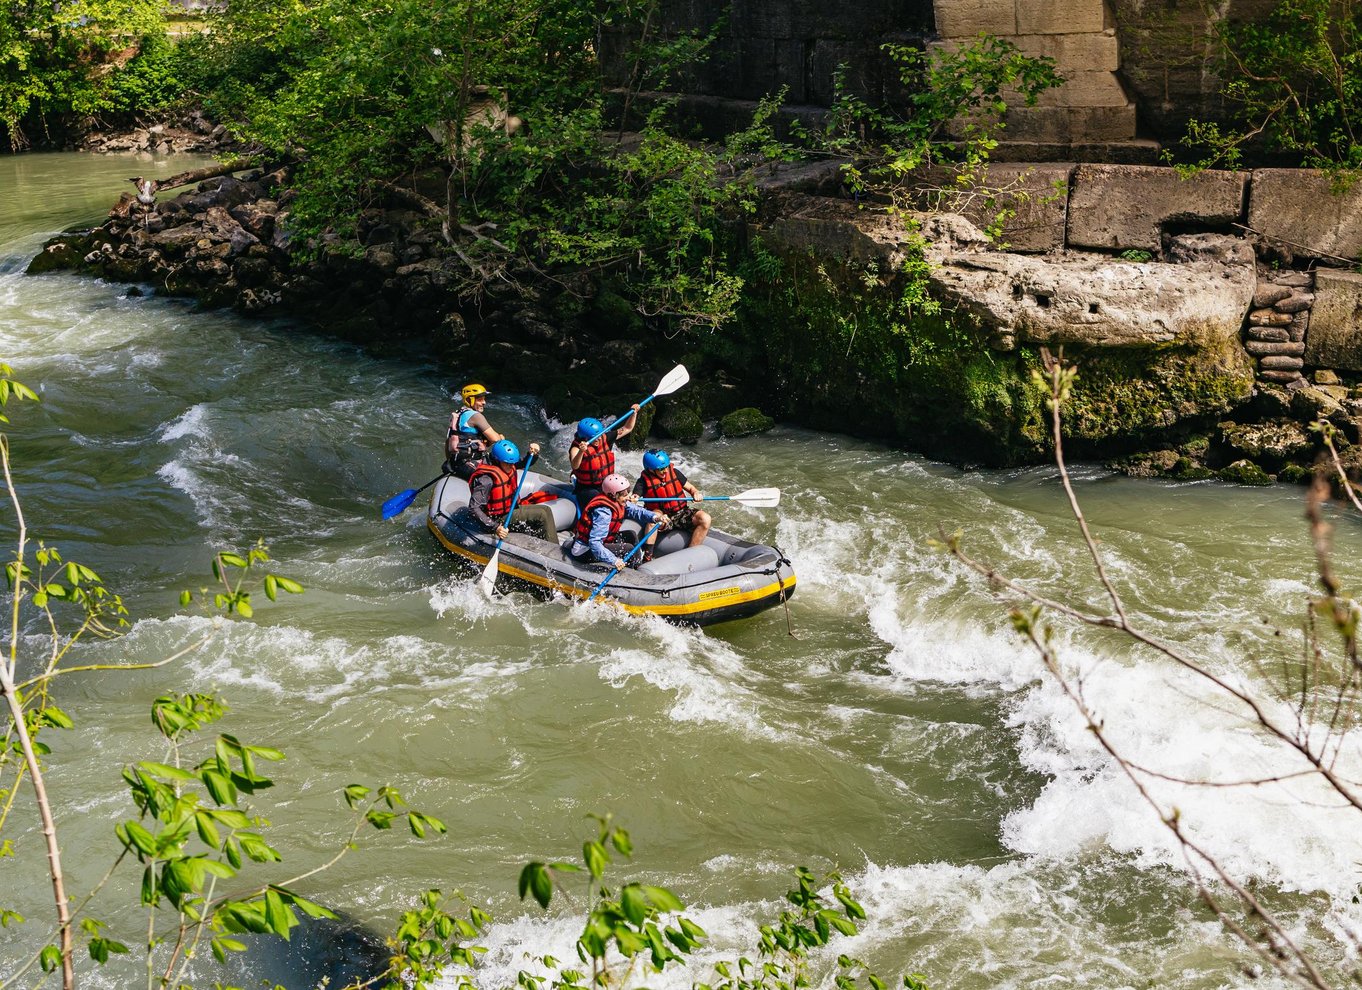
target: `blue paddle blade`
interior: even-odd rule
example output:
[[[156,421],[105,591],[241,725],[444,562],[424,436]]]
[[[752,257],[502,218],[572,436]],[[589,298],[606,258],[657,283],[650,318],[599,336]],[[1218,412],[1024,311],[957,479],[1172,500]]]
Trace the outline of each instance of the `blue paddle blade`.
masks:
[[[418,489],[409,489],[393,496],[382,504],[381,511],[381,518],[385,520],[390,519],[401,513],[412,504],[418,493]]]

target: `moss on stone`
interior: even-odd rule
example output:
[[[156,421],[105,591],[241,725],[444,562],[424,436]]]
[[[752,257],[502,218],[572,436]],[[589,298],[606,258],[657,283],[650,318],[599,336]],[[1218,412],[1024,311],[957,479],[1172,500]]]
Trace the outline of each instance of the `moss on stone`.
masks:
[[[658,433],[684,444],[695,444],[702,437],[704,430],[703,423],[698,413],[687,405],[677,402],[670,402],[658,411],[655,421]]]
[[[1186,481],[1210,479],[1216,476],[1215,472],[1183,456],[1176,463],[1169,474],[1177,479]]]
[[[1313,477],[1313,472],[1300,464],[1288,463],[1279,471],[1277,477],[1279,482],[1294,484],[1308,484]]]
[[[1234,462],[1219,471],[1219,477],[1226,481],[1244,485],[1259,486],[1266,486],[1272,484],[1274,479],[1259,466],[1251,461],[1245,459]]]
[[[725,437],[741,437],[763,432],[772,428],[775,424],[775,420],[753,407],[744,407],[728,414],[720,420],[720,430]]]

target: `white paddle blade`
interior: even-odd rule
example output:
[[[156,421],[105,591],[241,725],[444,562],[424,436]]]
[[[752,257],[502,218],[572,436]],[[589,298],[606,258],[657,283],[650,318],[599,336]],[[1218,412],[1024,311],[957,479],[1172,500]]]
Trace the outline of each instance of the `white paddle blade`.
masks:
[[[757,508],[768,508],[778,506],[781,493],[779,488],[760,488],[746,491],[733,496],[730,500],[739,502],[747,506]]]
[[[653,393],[654,396],[668,395],[676,391],[689,382],[689,374],[685,366],[679,364],[663,378]]]
[[[479,579],[479,586],[484,595],[489,599],[493,597],[495,592],[495,582],[498,571],[499,546],[490,558]]]

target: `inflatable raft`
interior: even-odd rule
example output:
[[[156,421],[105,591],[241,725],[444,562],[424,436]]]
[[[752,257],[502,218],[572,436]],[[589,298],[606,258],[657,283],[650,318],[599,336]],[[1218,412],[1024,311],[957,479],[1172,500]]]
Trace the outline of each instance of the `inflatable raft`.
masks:
[[[596,599],[608,598],[632,613],[657,615],[680,623],[705,625],[749,616],[782,603],[792,595],[797,581],[790,563],[777,548],[752,543],[711,528],[703,545],[687,547],[689,533],[661,533],[651,562],[619,572]],[[571,598],[586,599],[611,570],[604,565],[575,563],[567,554],[578,509],[569,484],[531,471],[525,480],[522,496],[538,491],[558,496],[547,503],[558,527],[558,543],[548,542],[536,534],[513,532],[503,541],[498,561],[498,573]],[[483,531],[468,508],[469,488],[464,480],[447,475],[436,484],[428,513],[428,527],[448,551],[484,566],[496,546],[496,536]],[[637,523],[628,520],[621,526],[621,538],[635,544],[643,535]]]

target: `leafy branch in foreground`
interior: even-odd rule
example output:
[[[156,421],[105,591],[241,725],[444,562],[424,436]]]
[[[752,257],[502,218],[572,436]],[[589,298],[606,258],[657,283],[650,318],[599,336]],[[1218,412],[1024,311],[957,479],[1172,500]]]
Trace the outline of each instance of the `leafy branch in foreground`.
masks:
[[[1326,967],[1303,942],[1298,918],[1289,923],[1275,913],[1252,884],[1234,876],[1208,846],[1196,839],[1193,826],[1174,803],[1156,795],[1149,785],[1156,781],[1215,788],[1260,787],[1285,781],[1318,782],[1328,799],[1362,815],[1362,793],[1344,761],[1351,733],[1362,718],[1362,666],[1357,649],[1362,604],[1344,593],[1330,563],[1331,529],[1322,512],[1330,487],[1322,470],[1310,490],[1306,508],[1322,593],[1308,602],[1299,657],[1284,657],[1278,666],[1259,660],[1259,672],[1273,693],[1264,696],[1240,679],[1219,674],[1205,661],[1144,631],[1130,616],[1079,505],[1065,464],[1062,442],[1062,412],[1078,370],[1042,349],[1044,373],[1036,372],[1037,382],[1047,395],[1056,464],[1069,505],[1090,556],[1106,605],[1076,605],[1042,595],[965,553],[961,533],[942,534],[941,545],[964,566],[986,578],[991,588],[1013,601],[1010,623],[1035,649],[1047,674],[1056,682],[1092,736],[1179,845],[1197,893],[1216,919],[1266,964],[1295,985],[1327,990],[1355,980],[1359,939],[1345,926],[1318,924],[1340,942],[1340,962]],[[1111,723],[1088,701],[1082,673],[1061,660],[1047,612],[1080,624],[1108,630],[1186,670],[1210,686],[1219,706],[1242,715],[1246,726],[1277,745],[1300,766],[1284,773],[1219,780],[1194,780],[1141,764],[1126,755]],[[1322,638],[1316,621],[1322,619],[1338,640],[1331,650]],[[1332,459],[1345,491],[1354,494],[1335,452]],[[1310,842],[1308,818],[1299,818],[1300,842]],[[1334,452],[1328,426],[1321,427],[1329,451]]]
[[[47,786],[46,763],[55,751],[44,739],[48,729],[80,732],[77,720],[53,700],[53,683],[73,673],[160,668],[206,645],[230,616],[252,617],[251,595],[261,588],[267,599],[304,590],[296,580],[262,569],[271,559],[262,542],[243,552],[219,551],[211,561],[216,587],[181,593],[182,606],[198,602],[214,619],[210,629],[163,660],[139,663],[74,663],[73,651],[85,638],[114,639],[128,628],[127,610],[90,567],[64,558],[58,548],[43,543],[30,555],[28,528],[12,474],[8,436],[0,433],[0,467],[15,524],[15,549],[5,568],[9,591],[9,635],[0,669],[0,688],[7,714],[0,751],[0,857],[14,855],[12,813],[27,779],[46,851],[56,922],[12,972],[0,976],[0,990],[23,985],[31,972],[36,985],[59,969],[64,990],[75,988],[75,941],[79,934],[93,963],[103,966],[131,953],[129,936],[116,937],[108,925],[84,911],[128,859],[142,865],[139,901],[148,914],[142,949],[147,990],[184,986],[185,973],[204,936],[217,960],[246,947],[237,934],[273,934],[287,939],[301,912],[316,919],[335,915],[302,895],[296,886],[342,859],[365,829],[386,830],[403,819],[417,838],[446,831],[440,819],[409,808],[394,788],[351,785],[343,793],[355,816],[349,835],[329,861],[286,879],[250,883],[243,891],[222,892],[248,862],[268,865],[282,859],[265,830],[269,822],[249,801],[275,783],[260,768],[285,758],[280,750],[221,733],[205,746],[195,735],[226,715],[226,703],[208,694],[162,694],[151,706],[151,719],[166,745],[159,759],[139,762],[121,771],[137,814],[114,829],[121,850],[101,880],[77,902],[72,899],[58,839],[58,822]],[[0,411],[13,399],[35,401],[37,396],[0,363]],[[20,913],[0,903],[0,927],[13,928],[27,921]]]

